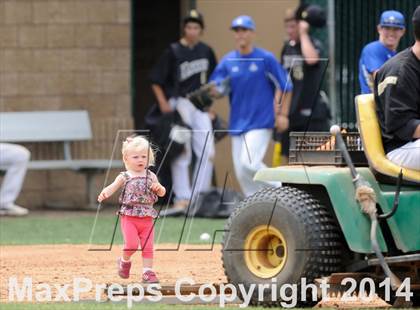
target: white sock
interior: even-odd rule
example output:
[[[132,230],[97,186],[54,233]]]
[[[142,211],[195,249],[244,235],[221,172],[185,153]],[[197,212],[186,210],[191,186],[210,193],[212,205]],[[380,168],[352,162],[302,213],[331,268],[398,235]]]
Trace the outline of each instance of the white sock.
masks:
[[[146,267],[143,268],[143,273],[144,273],[150,270],[151,272],[152,270],[152,268]]]

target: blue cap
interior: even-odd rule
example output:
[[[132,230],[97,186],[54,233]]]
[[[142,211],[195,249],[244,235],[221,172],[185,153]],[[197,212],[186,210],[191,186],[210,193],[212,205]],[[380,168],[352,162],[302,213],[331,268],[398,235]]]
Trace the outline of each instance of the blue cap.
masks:
[[[388,10],[390,11],[384,11],[381,15],[380,22],[380,26],[385,27],[393,27],[398,28],[405,29],[405,20],[403,15],[401,12],[393,10]]]
[[[255,23],[251,17],[246,15],[242,15],[237,17],[232,21],[231,25],[231,29],[238,28],[240,27],[243,28],[251,30],[255,30]]]

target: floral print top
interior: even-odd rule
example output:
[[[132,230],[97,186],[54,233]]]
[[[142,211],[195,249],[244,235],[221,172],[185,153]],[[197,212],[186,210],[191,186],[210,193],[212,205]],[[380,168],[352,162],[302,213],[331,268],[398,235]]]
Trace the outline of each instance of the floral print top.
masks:
[[[136,176],[132,177],[126,172],[121,172],[121,174],[125,179],[125,183],[119,199],[121,206],[119,213],[123,215],[143,217],[151,217],[156,218],[158,214],[156,210],[153,208],[153,204],[157,202],[158,196],[150,190],[150,188],[153,182],[157,182],[157,178],[151,171],[147,170],[146,176]]]

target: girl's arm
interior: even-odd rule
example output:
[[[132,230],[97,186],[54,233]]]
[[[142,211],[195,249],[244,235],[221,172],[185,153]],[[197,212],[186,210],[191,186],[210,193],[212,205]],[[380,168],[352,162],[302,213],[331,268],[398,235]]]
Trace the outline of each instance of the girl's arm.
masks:
[[[152,182],[153,182],[150,189],[158,196],[161,197],[165,196],[166,192],[166,191],[165,187],[160,184],[155,174],[151,172],[152,174]]]
[[[159,186],[156,191],[157,192],[155,192],[157,196],[161,197],[165,196],[166,192],[166,191],[165,187],[158,182],[156,184]]]
[[[102,190],[98,197],[98,202],[101,202],[106,199],[113,195],[124,183],[125,179],[124,178],[120,173],[116,178],[113,183],[106,187]]]

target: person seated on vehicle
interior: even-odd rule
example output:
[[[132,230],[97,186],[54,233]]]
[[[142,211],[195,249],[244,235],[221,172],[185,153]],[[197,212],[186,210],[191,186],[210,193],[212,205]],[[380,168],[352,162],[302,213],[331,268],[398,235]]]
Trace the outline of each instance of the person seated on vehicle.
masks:
[[[385,63],[376,75],[374,91],[377,112],[380,124],[382,137],[387,158],[391,161],[400,166],[409,169],[420,170],[420,6],[418,6],[415,11],[412,18],[415,40],[416,40],[414,45],[401,52]]]

